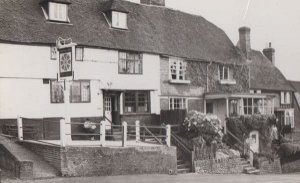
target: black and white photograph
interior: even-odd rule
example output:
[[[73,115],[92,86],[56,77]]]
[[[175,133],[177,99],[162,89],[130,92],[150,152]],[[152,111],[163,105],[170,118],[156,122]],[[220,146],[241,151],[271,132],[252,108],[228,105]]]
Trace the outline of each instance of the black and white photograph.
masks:
[[[294,0],[15,0],[0,0],[0,183],[7,183],[176,183],[300,183],[300,0]]]

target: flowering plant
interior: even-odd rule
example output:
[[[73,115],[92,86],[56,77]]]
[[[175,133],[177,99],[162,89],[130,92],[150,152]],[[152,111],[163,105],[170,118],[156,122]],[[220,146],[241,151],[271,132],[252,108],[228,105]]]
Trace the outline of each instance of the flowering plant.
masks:
[[[205,114],[197,111],[190,111],[187,116],[183,124],[183,127],[185,135],[190,139],[192,139],[196,137],[202,137],[205,141],[207,144],[211,144],[213,141],[220,142],[221,142],[223,135],[221,121],[216,115],[209,114]]]
[[[89,131],[95,131],[96,129],[96,124],[94,122],[86,121],[85,121],[83,126],[84,128],[85,129]]]

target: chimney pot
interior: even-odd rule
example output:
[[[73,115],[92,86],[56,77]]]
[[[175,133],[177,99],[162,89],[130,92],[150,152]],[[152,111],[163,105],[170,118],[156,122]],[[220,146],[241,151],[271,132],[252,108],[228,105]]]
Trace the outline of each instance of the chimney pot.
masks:
[[[270,60],[273,65],[275,65],[275,50],[276,49],[272,48],[272,45],[270,41],[269,44],[269,48],[265,48],[263,51],[263,54]]]

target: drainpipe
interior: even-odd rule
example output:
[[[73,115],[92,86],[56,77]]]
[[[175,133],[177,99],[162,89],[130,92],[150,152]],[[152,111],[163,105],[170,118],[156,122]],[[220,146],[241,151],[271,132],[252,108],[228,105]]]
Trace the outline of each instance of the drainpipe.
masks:
[[[213,65],[212,64],[212,62],[210,62],[207,66],[206,70],[207,68],[206,73],[206,80],[207,78],[206,83],[206,92],[209,92],[209,88],[208,83],[209,85],[209,80],[208,76],[209,66]]]

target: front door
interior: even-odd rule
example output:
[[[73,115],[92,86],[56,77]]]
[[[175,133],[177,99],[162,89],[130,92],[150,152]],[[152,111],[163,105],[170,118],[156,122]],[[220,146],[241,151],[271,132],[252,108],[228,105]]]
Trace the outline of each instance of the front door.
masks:
[[[253,152],[258,153],[259,151],[259,132],[257,131],[254,131],[250,132],[249,138],[250,142],[250,147]]]
[[[105,116],[109,122],[112,122],[112,97],[108,96],[109,97],[105,97],[104,100],[105,100],[104,103]]]

